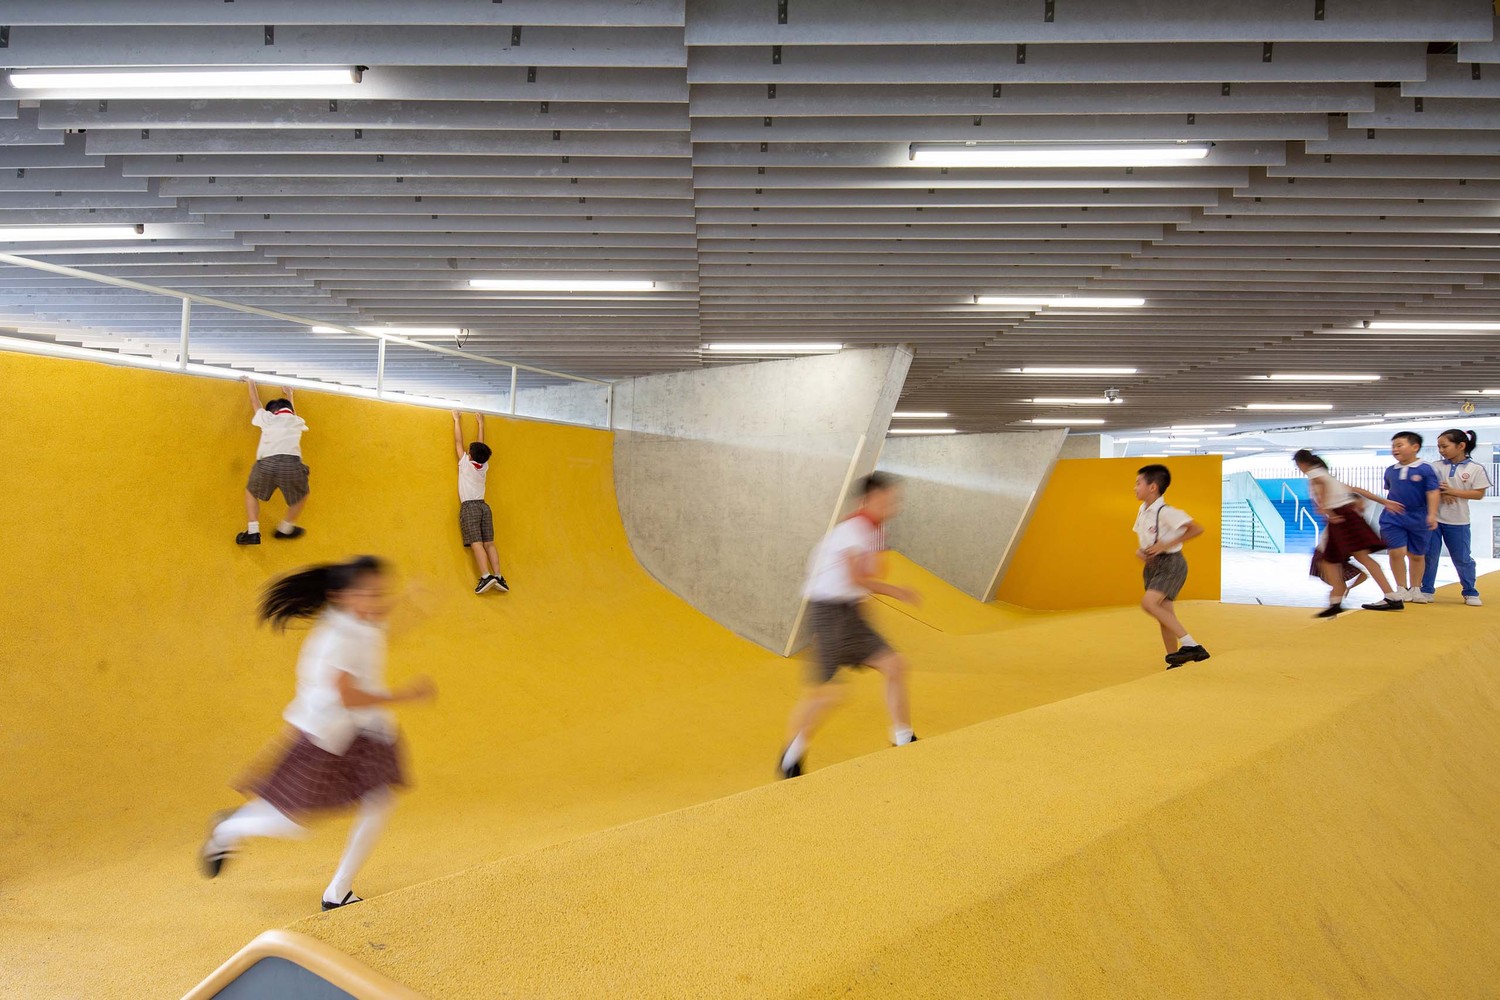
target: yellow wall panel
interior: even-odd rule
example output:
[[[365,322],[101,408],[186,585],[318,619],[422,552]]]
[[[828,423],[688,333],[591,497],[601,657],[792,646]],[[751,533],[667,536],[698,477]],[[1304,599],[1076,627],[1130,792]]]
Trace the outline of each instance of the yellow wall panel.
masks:
[[[998,592],[998,600],[1028,608],[1055,610],[1116,606],[1138,602],[1143,592],[1140,561],[1134,556],[1137,544],[1132,528],[1139,505],[1132,492],[1137,470],[1155,459],[1127,458],[1119,459],[1064,459],[1057,462]],[[1174,478],[1166,497],[1168,503],[1187,511],[1206,531],[1183,548],[1189,565],[1189,578],[1179,600],[1220,599],[1222,459],[1218,456],[1189,456],[1165,461]]]

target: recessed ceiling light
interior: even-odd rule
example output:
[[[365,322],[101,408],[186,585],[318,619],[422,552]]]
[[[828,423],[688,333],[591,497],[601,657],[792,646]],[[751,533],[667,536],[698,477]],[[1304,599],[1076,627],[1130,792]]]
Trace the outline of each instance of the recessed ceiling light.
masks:
[[[1446,331],[1500,331],[1500,323],[1495,322],[1467,321],[1372,321],[1365,325],[1370,330],[1423,330]]]
[[[893,428],[888,430],[888,435],[941,435],[956,434],[957,430],[953,428]]]
[[[959,143],[912,143],[909,148],[910,161],[915,165],[945,167],[1008,167],[1143,166],[1189,162],[1206,158],[1212,146],[1206,143],[1064,143],[1040,144],[963,142]]]
[[[1274,411],[1325,411],[1334,409],[1333,404],[1298,403],[1254,403],[1244,406],[1245,410]]]
[[[1442,410],[1440,411],[1425,411],[1407,412],[1387,413],[1383,414],[1384,419],[1430,417],[1436,417],[1456,415],[1458,411],[1452,410]]]
[[[1267,379],[1274,381],[1299,382],[1369,382],[1381,380],[1381,376],[1374,374],[1353,374],[1281,373],[1266,375]]]
[[[1171,429],[1178,430],[1202,428],[1213,429],[1226,429],[1238,426],[1233,423],[1195,423],[1193,424],[1171,425]]]
[[[1139,371],[1135,368],[1103,367],[1047,367],[1023,367],[1016,370],[1019,374],[1039,376],[1053,375],[1058,376],[1099,376],[1134,375]]]
[[[562,293],[595,291],[602,292],[642,292],[655,290],[656,282],[648,280],[606,279],[496,279],[476,278],[468,281],[469,288],[485,290],[556,292]]]
[[[360,82],[362,70],[357,67],[327,68],[268,68],[138,70],[13,70],[8,75],[9,85],[18,90],[58,89],[97,92],[132,89],[172,89],[226,87],[350,85]]]
[[[361,325],[352,327],[362,332],[375,335],[386,334],[393,336],[458,336],[463,332],[461,327],[437,327],[365,326]],[[344,331],[328,326],[312,326],[311,333],[339,333]]]
[[[1033,404],[1052,405],[1076,405],[1080,406],[1113,405],[1123,403],[1122,399],[1118,397],[1037,397],[1025,401]]]
[[[1320,421],[1320,425],[1347,425],[1373,423],[1378,422],[1381,418],[1373,416],[1369,417],[1332,419]]]
[[[977,295],[974,304],[983,306],[1018,307],[1025,309],[1052,307],[1067,309],[1084,309],[1095,308],[1104,309],[1137,308],[1145,305],[1145,299],[1136,297],[1041,296]]]
[[[945,411],[896,411],[891,415],[895,419],[945,419],[950,415]]]
[[[1034,424],[1045,425],[1063,425],[1067,426],[1084,425],[1104,425],[1106,421],[1101,419],[1058,418],[1032,418],[1023,422]]]
[[[144,227],[131,225],[74,226],[61,225],[34,227],[0,227],[0,242],[61,242],[79,240],[134,239],[143,236]]]
[[[713,343],[707,345],[707,350],[718,353],[747,354],[756,355],[828,353],[840,351],[844,346],[840,343]]]

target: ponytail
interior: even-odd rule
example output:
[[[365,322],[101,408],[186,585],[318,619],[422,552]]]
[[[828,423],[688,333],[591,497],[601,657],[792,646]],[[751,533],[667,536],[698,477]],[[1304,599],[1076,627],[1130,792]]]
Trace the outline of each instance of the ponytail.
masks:
[[[1463,447],[1466,459],[1470,458],[1478,443],[1477,435],[1473,430],[1467,431],[1455,428],[1443,431],[1439,438],[1446,438],[1450,443]]]
[[[1300,449],[1294,454],[1293,459],[1295,463],[1299,463],[1311,465],[1322,469],[1326,471],[1329,468],[1325,460],[1315,454],[1307,449]]]
[[[258,614],[261,621],[270,622],[276,629],[285,629],[291,620],[312,618],[329,603],[331,596],[348,589],[362,577],[382,573],[386,567],[382,561],[372,556],[361,556],[345,563],[319,565],[275,579],[266,587]]]

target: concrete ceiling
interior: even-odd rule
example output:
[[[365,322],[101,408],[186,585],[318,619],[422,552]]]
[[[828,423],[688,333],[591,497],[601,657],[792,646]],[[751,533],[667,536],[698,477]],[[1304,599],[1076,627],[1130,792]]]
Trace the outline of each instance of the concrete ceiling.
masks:
[[[1500,320],[1500,46],[1487,0],[924,0],[224,0],[8,0],[0,9],[0,67],[365,66],[357,86],[92,95],[14,90],[0,75],[0,225],[144,223],[149,243],[0,244],[1,251],[338,323],[456,326],[465,350],[607,379],[695,367],[712,341],[835,341],[854,346],[911,342],[917,353],[902,406],[952,412],[951,427],[994,431],[1031,417],[1107,419],[1106,431],[1209,420],[1251,427],[1308,421],[1235,408],[1253,402],[1331,402],[1334,417],[1454,406],[1465,391],[1500,386],[1500,334],[1382,333],[1358,328],[1367,319]],[[9,266],[0,271],[0,323],[81,343],[176,344],[176,302]],[[374,364],[369,341],[310,334],[274,320],[197,309],[194,356],[308,374],[359,377]],[[1029,169],[913,166],[911,142],[1163,141],[1213,142],[1203,162],[1171,167]],[[654,293],[547,297],[468,289],[474,277],[617,277],[655,280]],[[980,308],[975,293],[1136,295],[1146,308],[1095,312]],[[436,356],[419,360],[427,384],[468,392],[495,376],[486,366]],[[1381,374],[1369,385],[1266,385],[1256,375],[1330,371]],[[1135,366],[1132,378],[1032,378],[1012,370],[1037,365]],[[1029,397],[1097,395],[1118,386],[1127,403],[1093,411],[1025,403]]]

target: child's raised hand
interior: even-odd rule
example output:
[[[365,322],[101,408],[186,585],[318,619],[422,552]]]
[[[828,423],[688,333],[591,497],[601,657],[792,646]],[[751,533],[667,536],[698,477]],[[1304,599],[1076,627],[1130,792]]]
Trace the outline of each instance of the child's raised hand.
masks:
[[[1394,513],[1400,514],[1405,513],[1406,509],[1404,505],[1397,501],[1386,499],[1381,501],[1382,505]]]
[[[911,588],[902,588],[904,592],[901,598],[903,601],[915,607],[919,607],[922,602],[921,595],[915,590]]]

